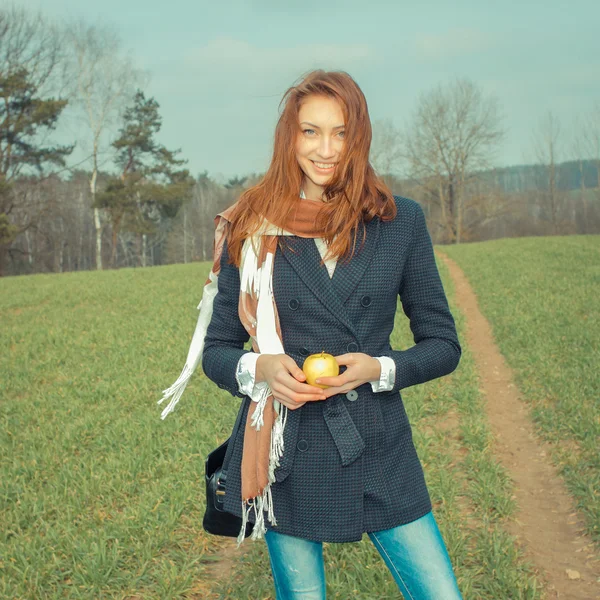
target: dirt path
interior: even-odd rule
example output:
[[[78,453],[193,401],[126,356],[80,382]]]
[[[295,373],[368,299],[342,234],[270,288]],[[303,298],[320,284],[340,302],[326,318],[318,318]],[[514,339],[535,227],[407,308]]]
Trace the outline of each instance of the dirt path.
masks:
[[[540,576],[546,583],[545,590],[548,600],[600,600],[600,561],[589,538],[583,534],[583,522],[576,512],[573,500],[550,460],[550,448],[534,436],[534,428],[528,416],[527,406],[520,399],[518,390],[513,382],[512,373],[495,344],[490,326],[479,310],[476,297],[464,274],[454,261],[442,253],[437,253],[449,268],[456,291],[456,302],[466,316],[467,332],[466,342],[473,353],[481,380],[482,390],[487,400],[486,409],[495,441],[495,454],[514,480],[517,511],[509,525],[509,532],[516,536],[524,552],[539,570]]]
[[[251,540],[247,539],[238,550],[237,545],[237,539],[223,537],[214,539],[216,547],[216,561],[206,564],[206,570],[203,577],[203,583],[206,587],[197,595],[190,596],[190,600],[218,600],[223,596],[215,590],[221,587],[231,581],[234,575],[236,566],[239,566],[239,561],[242,555],[248,551],[250,546]]]

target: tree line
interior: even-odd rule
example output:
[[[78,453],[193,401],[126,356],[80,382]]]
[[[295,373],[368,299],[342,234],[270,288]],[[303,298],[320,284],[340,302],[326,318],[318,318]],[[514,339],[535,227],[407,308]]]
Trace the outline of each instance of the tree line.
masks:
[[[14,7],[0,10],[0,275],[144,266],[212,259],[214,215],[234,202],[244,188],[261,180],[260,172],[234,177],[225,183],[215,181],[206,171],[192,176],[178,149],[168,149],[156,141],[162,125],[159,102],[143,93],[148,76],[131,62],[114,30],[79,21],[57,26],[42,15]],[[494,169],[494,158],[506,135],[498,100],[468,79],[457,79],[421,94],[404,127],[396,127],[390,118],[374,122],[371,162],[395,193],[414,198],[425,207],[431,233],[437,243],[458,243],[506,236],[598,233],[600,226],[600,103],[578,118],[566,135],[557,117],[548,112],[530,132],[536,165]],[[77,139],[59,143],[58,124],[68,122],[76,125]],[[83,161],[73,159],[75,145],[86,151]]]

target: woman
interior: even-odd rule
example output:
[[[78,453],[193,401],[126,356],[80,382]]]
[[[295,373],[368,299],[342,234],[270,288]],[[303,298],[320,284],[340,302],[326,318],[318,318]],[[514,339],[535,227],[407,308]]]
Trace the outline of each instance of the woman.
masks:
[[[253,538],[265,534],[278,599],[325,599],[322,542],[358,542],[366,531],[382,556],[406,599],[452,600],[461,598],[444,543],[431,510],[431,503],[399,390],[448,374],[458,366],[461,350],[437,268],[422,208],[412,200],[393,196],[368,163],[371,129],[366,100],[348,73],[312,71],[285,94],[276,132],[272,163],[263,179],[216,219],[215,262],[202,301],[213,290],[202,336],[202,367],[207,376],[221,387],[243,398],[241,427],[229,446],[225,509],[254,523]],[[301,368],[306,356],[323,351],[335,355],[341,374],[316,381],[325,388],[309,385]],[[403,351],[390,348],[398,294],[411,326],[416,345]],[[251,337],[253,352],[242,348]]]

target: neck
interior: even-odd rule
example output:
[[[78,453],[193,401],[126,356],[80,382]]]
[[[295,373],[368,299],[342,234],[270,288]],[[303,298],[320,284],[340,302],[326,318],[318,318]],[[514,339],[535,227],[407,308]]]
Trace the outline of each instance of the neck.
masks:
[[[300,197],[308,198],[312,200],[325,202],[325,199],[323,197],[323,187],[317,186],[312,182],[305,179],[302,184],[301,188],[301,192],[305,195]]]

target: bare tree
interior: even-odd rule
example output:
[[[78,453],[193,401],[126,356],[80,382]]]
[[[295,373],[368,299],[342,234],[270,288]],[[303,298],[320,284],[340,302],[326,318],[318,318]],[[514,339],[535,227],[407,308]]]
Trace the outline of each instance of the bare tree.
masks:
[[[402,149],[402,135],[399,129],[395,127],[392,120],[388,118],[379,120],[373,122],[372,127],[372,142],[370,152],[370,161],[373,167],[376,171],[390,187],[393,179],[401,173],[403,156]]]
[[[585,118],[582,136],[582,145],[583,151],[586,157],[594,162],[596,168],[597,178],[596,186],[597,192],[600,198],[600,101],[597,101],[594,107]]]
[[[585,125],[581,120],[580,116],[576,116],[574,122],[571,139],[570,146],[573,157],[577,162],[579,174],[579,202],[581,209],[581,227],[578,227],[579,232],[585,233],[588,226],[588,192],[586,189],[586,147],[585,139],[586,133]],[[578,222],[576,211],[574,206],[574,222]]]
[[[206,170],[198,175],[195,181],[191,196],[191,201],[185,204],[179,212],[168,232],[167,254],[166,261],[170,263],[196,261],[208,261],[212,259],[214,239],[214,218],[222,210],[233,203],[233,199],[239,191],[232,188],[227,188],[211,179]],[[254,181],[254,177],[250,176],[247,180]]]
[[[446,87],[440,85],[431,91],[421,95],[411,123],[406,126],[404,151],[412,178],[424,188],[429,199],[437,205],[439,224],[443,232],[441,241],[459,243],[463,236],[463,229],[470,226],[465,220],[465,194],[468,184],[477,176],[477,172],[490,167],[492,158],[504,135],[496,97],[486,97],[478,87],[467,79],[458,79]],[[493,218],[493,211],[486,210],[486,219]],[[504,207],[498,206],[498,216],[505,211]]]
[[[584,233],[596,233],[598,224],[596,216],[598,204],[600,200],[600,101],[597,101],[590,111],[577,117],[572,129],[571,150],[579,166],[580,192],[579,196],[582,211],[574,217],[578,222],[578,231]]]
[[[0,9],[0,275],[2,275],[7,256],[13,256],[11,247],[17,236],[36,224],[42,217],[44,206],[34,199],[36,195],[20,190],[15,192],[14,183],[19,178],[30,177],[30,185],[37,184],[30,176],[34,173],[39,177],[49,166],[62,167],[73,146],[52,145],[47,138],[54,130],[60,115],[67,103],[65,99],[49,97],[51,93],[59,91],[63,73],[62,39],[59,30],[37,13],[33,15],[15,7],[7,9]]]
[[[585,128],[581,121],[579,116],[576,116],[574,120],[573,133],[571,138],[570,147],[573,157],[578,162],[579,178],[579,186],[581,194],[581,198],[583,199],[586,187],[585,182],[585,172],[584,163],[585,159],[584,138]]]
[[[64,82],[66,69],[62,50],[63,38],[62,34],[58,28],[39,13],[30,13],[20,8],[13,7],[0,9],[0,70],[5,74],[24,69],[27,73],[32,95],[47,95],[59,93]]]
[[[561,142],[561,128],[560,121],[551,111],[541,118],[533,133],[533,143],[536,159],[542,165],[540,186],[540,196],[549,216],[546,218],[551,222],[552,233],[556,234],[560,233],[561,226],[560,221],[560,210],[562,202],[562,196],[559,192],[557,174],[557,165],[559,161],[559,146]]]
[[[73,64],[74,82],[71,96],[84,117],[88,130],[87,141],[90,145],[91,174],[89,181],[94,217],[96,248],[96,269],[102,269],[102,229],[101,208],[94,206],[96,197],[99,157],[110,145],[113,140],[109,139],[110,128],[116,124],[125,105],[131,100],[142,77],[140,71],[134,68],[128,58],[122,54],[120,39],[112,29],[86,24],[80,20],[68,26],[67,36],[72,54],[71,59]]]

